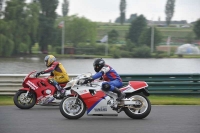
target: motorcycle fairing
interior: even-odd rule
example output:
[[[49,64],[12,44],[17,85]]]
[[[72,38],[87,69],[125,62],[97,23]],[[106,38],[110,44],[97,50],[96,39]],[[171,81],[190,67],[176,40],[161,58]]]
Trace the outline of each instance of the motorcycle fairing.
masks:
[[[37,101],[46,96],[50,94],[45,94],[44,91],[48,89],[51,90],[51,95],[55,93],[56,90],[54,86],[49,83],[47,78],[26,78],[26,79],[23,84],[25,85],[23,86],[29,87],[24,90],[30,91],[32,89],[34,90],[37,96]]]
[[[136,90],[142,89],[143,88],[148,87],[147,83],[143,81],[129,81],[129,85],[131,86]]]
[[[30,88],[21,88],[20,90],[30,91]]]
[[[80,96],[84,101],[86,105],[87,109],[87,113],[88,115],[99,114],[117,114],[116,112],[112,110],[110,106],[107,105],[107,103],[110,98],[110,97],[107,96],[103,91],[99,90],[98,91],[94,90],[81,89],[77,91],[80,95],[80,92],[84,94],[81,94]]]
[[[97,104],[105,97],[105,93],[103,91],[99,90],[100,91],[95,91],[95,93],[90,93],[92,92],[86,89],[84,90],[82,89],[77,91],[82,99],[83,99],[85,103],[88,110],[87,112],[91,112],[89,111],[97,105],[95,104]],[[81,94],[82,93],[84,94]]]
[[[146,82],[142,81],[129,81],[129,84],[125,87],[124,87],[119,90],[125,93],[130,93],[138,90],[143,89],[149,86],[148,85]]]
[[[91,102],[88,100],[85,102],[87,106],[87,114],[89,114],[94,107],[100,102],[102,102],[100,101],[104,99],[102,98],[94,98],[92,102]],[[96,102],[96,100],[97,100],[97,101]],[[88,107],[88,105],[89,105],[89,106]]]
[[[110,98],[109,96],[105,96],[105,97],[96,102],[92,107],[87,110],[87,115],[113,115],[111,116],[115,115],[115,116],[119,114],[111,108],[110,105],[107,104],[110,99]]]
[[[36,84],[41,88],[34,91],[38,94],[38,97],[42,95],[46,96],[45,95],[43,92],[44,91],[47,89],[51,90],[51,94],[54,94],[56,90],[55,87],[48,82],[48,79],[44,79],[47,81],[43,82],[42,83],[39,79],[38,82]]]

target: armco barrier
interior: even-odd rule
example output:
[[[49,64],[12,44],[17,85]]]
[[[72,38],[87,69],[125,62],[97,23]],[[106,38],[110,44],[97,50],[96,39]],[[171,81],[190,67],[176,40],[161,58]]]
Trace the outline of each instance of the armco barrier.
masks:
[[[140,81],[145,81],[147,82],[149,86],[148,88],[150,93],[153,94],[168,94],[177,95],[181,94],[186,95],[200,95],[200,74],[137,74],[132,75],[134,74],[128,75],[126,74],[122,75],[124,74],[120,75],[125,85],[126,84],[131,80]]]
[[[124,84],[128,84],[128,81],[145,81],[148,83],[149,87],[148,87],[150,94],[160,94],[179,95],[200,95],[200,74],[120,74]],[[22,82],[24,78],[27,74],[0,74],[0,95],[14,95],[16,91],[20,89],[22,86]],[[69,74],[70,79],[78,75],[79,74]],[[46,76],[48,75],[44,75],[42,76]]]
[[[16,91],[20,89],[21,87],[22,89],[22,84],[23,80],[27,75],[28,74],[0,74],[0,95],[14,95]],[[69,77],[72,78],[77,76],[79,74],[70,74]],[[44,77],[49,75],[47,74],[43,74],[45,75],[41,75],[40,77]]]

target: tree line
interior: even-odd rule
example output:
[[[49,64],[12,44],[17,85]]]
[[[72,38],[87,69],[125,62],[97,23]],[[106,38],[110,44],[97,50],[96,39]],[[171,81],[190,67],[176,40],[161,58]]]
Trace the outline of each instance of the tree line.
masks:
[[[175,0],[167,0],[165,7],[166,21],[166,25],[169,26],[172,18],[174,14],[175,10]],[[120,4],[119,6],[120,12],[120,16],[114,21],[118,23],[119,21],[121,24],[122,25],[125,23],[131,23],[131,21],[127,20],[126,19],[126,4],[127,6],[126,0],[120,0]],[[130,18],[131,20],[135,18],[136,16],[133,14],[135,16],[131,16]]]
[[[61,16],[56,13],[56,11],[58,4],[58,0],[32,0],[29,4],[24,0],[10,0],[6,2],[5,10],[0,13],[0,56],[4,57],[8,57],[18,55],[22,53],[32,54],[32,48],[36,43],[40,46],[40,51],[44,52],[44,53],[48,51],[50,45],[55,50],[51,52],[54,52],[60,54],[61,48],[62,32],[63,28],[65,32],[64,36],[65,40],[64,42],[65,46],[72,47],[78,50],[76,54],[87,54],[104,55],[105,45],[100,45],[96,42],[97,30],[97,23],[90,20],[84,17],[79,17],[76,15],[68,16],[70,2],[68,0],[64,0],[62,7],[62,11],[63,15]],[[116,58],[121,57],[151,57],[151,51],[151,28],[147,26],[147,22],[146,18],[142,15],[135,17],[131,22],[128,32],[124,35],[125,45],[115,45],[118,40],[119,35],[116,30],[112,30],[108,32],[109,55]],[[162,41],[162,36],[159,31],[154,26],[154,48]],[[126,4],[124,0],[119,3],[120,5],[121,23],[124,23]],[[59,27],[57,26],[63,22],[64,26]],[[197,34],[200,30],[196,30]]]

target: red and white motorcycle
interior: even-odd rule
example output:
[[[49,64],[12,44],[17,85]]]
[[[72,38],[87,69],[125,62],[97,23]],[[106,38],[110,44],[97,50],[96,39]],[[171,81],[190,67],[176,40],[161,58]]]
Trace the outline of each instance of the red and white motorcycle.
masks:
[[[87,110],[87,115],[90,116],[116,116],[122,111],[124,111],[127,116],[134,119],[142,119],[148,116],[151,110],[151,104],[148,98],[149,94],[147,88],[148,86],[146,82],[142,81],[129,81],[128,85],[121,88],[120,89],[122,92],[126,94],[126,97],[120,101],[116,101],[118,95],[112,92],[106,92],[102,91],[101,86],[101,84],[105,81],[97,80],[87,84],[83,84],[84,81],[92,75],[91,73],[85,73],[87,74],[82,74],[73,79],[69,82],[68,83],[65,88],[67,88],[66,94],[67,96],[63,99],[62,100],[59,107],[61,114],[65,117],[69,119],[78,119],[82,117],[85,113]]]

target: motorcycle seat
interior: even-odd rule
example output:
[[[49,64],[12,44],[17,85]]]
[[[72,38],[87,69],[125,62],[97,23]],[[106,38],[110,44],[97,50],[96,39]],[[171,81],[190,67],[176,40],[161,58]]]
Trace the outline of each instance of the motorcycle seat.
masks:
[[[58,84],[62,87],[65,87],[67,83],[68,82],[64,83],[62,83]]]

